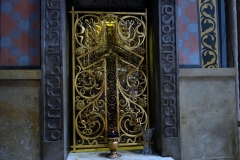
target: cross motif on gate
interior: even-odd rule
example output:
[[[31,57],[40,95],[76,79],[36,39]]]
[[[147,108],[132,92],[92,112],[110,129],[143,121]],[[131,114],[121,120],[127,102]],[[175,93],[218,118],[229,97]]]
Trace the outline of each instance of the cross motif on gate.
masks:
[[[146,73],[147,69],[146,60],[146,30],[145,21],[142,20],[146,14],[138,16],[131,15],[124,16],[110,13],[106,14],[79,15],[75,13],[75,20],[73,26],[73,51],[74,49],[73,66],[77,68],[73,71],[74,79],[73,90],[74,105],[73,107],[75,111],[74,116],[74,125],[75,129],[74,136],[74,145],[94,145],[98,146],[106,143],[107,132],[113,130],[119,132],[119,136],[120,143],[141,143],[141,132],[137,126],[148,126],[148,99],[147,78]]]
[[[143,62],[144,58],[138,54],[132,51],[128,51],[124,46],[121,46],[117,44],[116,30],[116,17],[109,16],[111,17],[105,17],[106,37],[105,45],[101,46],[82,55],[78,57],[77,58],[78,62],[82,68],[83,70],[87,68],[91,65],[100,61],[104,59],[106,59],[106,61],[107,65],[110,61],[115,63],[115,67],[109,68],[107,70],[107,74],[110,73],[115,73],[114,81],[110,81],[106,84],[111,85],[116,85],[116,59],[120,59],[120,60],[137,69],[140,67],[142,62]],[[115,125],[117,122],[116,113],[112,113],[108,112],[108,118],[109,130],[117,130]],[[116,91],[109,91],[108,89],[107,94],[108,95],[116,96]],[[88,59],[88,63],[83,63],[82,59]],[[94,53],[96,55],[91,55]],[[116,119],[116,123],[114,122]],[[91,57],[91,59],[88,58]],[[109,105],[111,105],[110,102]]]

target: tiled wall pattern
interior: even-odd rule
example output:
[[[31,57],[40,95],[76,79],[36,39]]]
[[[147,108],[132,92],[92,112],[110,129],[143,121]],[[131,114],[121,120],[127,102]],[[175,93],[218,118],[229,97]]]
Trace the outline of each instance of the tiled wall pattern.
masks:
[[[40,4],[41,0],[1,0],[0,17],[0,67],[19,67],[23,66],[32,67],[40,67]],[[200,44],[199,29],[198,4],[198,0],[178,0],[178,33],[179,65],[184,66],[197,66],[201,67],[201,56],[199,42]]]
[[[32,67],[40,67],[40,0],[1,0],[0,25],[0,67],[21,67],[23,66],[31,68]]]
[[[198,0],[178,0],[178,42],[179,48],[178,46],[179,52],[179,65],[186,66],[200,66],[201,64],[200,46],[199,45],[200,41],[199,40],[199,27],[198,22],[199,24],[198,9]]]

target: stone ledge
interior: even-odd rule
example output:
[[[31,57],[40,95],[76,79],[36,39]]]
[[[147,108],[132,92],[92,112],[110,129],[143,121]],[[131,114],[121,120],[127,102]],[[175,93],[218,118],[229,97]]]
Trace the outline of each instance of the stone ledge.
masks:
[[[119,150],[121,151],[116,151],[121,154],[121,157],[116,159],[117,160],[173,160],[173,158],[169,157],[162,157],[155,153],[151,155],[142,155],[141,152],[143,151],[139,150],[127,151]],[[94,159],[101,160],[111,160],[108,158],[106,158],[106,155],[110,152],[106,151],[100,151],[96,152],[91,152],[73,153],[69,153],[67,160],[96,160]]]
[[[0,80],[40,80],[41,78],[41,70],[0,70]]]
[[[180,78],[189,77],[189,78],[192,77],[233,77],[237,75],[237,69],[235,68],[208,68],[210,69],[206,68],[193,68],[189,69],[179,69],[179,76]]]

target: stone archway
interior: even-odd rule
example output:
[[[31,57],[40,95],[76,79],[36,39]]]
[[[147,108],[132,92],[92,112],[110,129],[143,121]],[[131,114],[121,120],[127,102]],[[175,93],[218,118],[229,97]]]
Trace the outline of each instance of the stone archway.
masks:
[[[66,15],[66,4],[65,0],[41,0],[41,46],[42,64],[41,68],[42,72],[42,142],[42,159],[48,160],[57,159],[65,159],[67,156],[69,147],[68,120],[68,98],[67,49],[66,41],[67,37],[66,28],[67,24]],[[178,89],[177,78],[178,71],[176,41],[176,0],[160,0],[151,4],[152,18],[152,48],[154,57],[151,58],[155,69],[151,73],[156,87],[152,88],[154,95],[154,100],[153,104],[155,113],[154,117],[156,132],[155,147],[161,156],[170,156],[176,159],[180,159],[179,121],[179,112],[177,100],[177,93]]]

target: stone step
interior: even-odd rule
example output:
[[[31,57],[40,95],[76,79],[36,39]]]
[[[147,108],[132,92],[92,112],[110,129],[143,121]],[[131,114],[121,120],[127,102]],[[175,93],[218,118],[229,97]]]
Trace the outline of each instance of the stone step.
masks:
[[[121,154],[121,157],[116,159],[117,160],[173,160],[173,158],[169,157],[162,157],[157,154],[158,153],[154,153],[150,155],[142,155],[142,151],[140,150],[134,150],[130,151],[120,150],[121,151],[117,151],[117,153]],[[69,153],[67,160],[111,160],[108,158],[106,158],[106,155],[110,152],[104,151],[98,151],[96,152],[89,152],[73,153]]]

